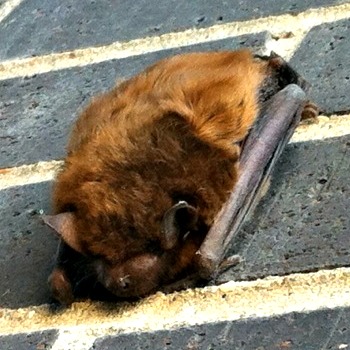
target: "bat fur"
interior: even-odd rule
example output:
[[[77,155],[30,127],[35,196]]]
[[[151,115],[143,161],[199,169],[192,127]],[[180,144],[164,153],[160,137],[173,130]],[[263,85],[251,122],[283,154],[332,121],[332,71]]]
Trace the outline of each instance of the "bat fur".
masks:
[[[248,134],[259,112],[259,93],[263,90],[268,97],[276,93],[276,86],[269,90],[271,77],[278,89],[287,84],[279,79],[279,74],[273,58],[254,57],[249,50],[183,54],[162,60],[104,94],[96,97],[80,115],[72,130],[63,169],[58,175],[54,185],[53,196],[54,215],[44,217],[45,223],[55,230],[61,239],[56,265],[49,279],[52,296],[62,304],[69,305],[80,293],[90,296],[89,291],[102,290],[112,297],[142,297],[195,274],[199,267],[197,254],[216,218],[239,179],[241,144]],[[215,249],[216,263],[221,260],[223,251],[217,245]],[[294,82],[292,77],[287,83]]]

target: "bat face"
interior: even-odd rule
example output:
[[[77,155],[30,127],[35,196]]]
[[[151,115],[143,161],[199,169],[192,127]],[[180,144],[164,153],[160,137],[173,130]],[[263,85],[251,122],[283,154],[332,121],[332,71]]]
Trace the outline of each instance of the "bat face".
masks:
[[[97,262],[96,266],[97,274],[99,282],[115,295],[118,297],[140,297],[148,294],[157,289],[161,281],[163,264],[160,257],[154,254],[148,253],[144,253],[130,259],[122,263],[115,266],[109,266],[102,262]]]
[[[217,214],[227,199],[237,180],[240,149],[238,144],[247,134],[257,115],[257,98],[259,87],[266,74],[266,62],[257,62],[247,50],[231,52],[201,53],[176,56],[159,62],[142,73],[118,86],[110,92],[95,99],[81,115],[75,124],[68,146],[68,152],[63,169],[56,179],[53,196],[55,215],[44,217],[44,221],[55,231],[70,249],[87,259],[97,281],[118,297],[137,297],[149,294],[193,271],[195,256]],[[49,281],[55,298],[62,303],[69,303],[75,286],[68,287],[74,270],[69,261],[59,256],[56,267]]]
[[[160,229],[160,239],[152,241],[149,236],[128,238],[115,231],[105,239],[105,235],[98,234],[95,243],[89,245],[72,239],[73,234],[80,237],[84,231],[77,229],[76,213],[65,213],[44,217],[45,222],[59,233],[63,239],[74,251],[78,258],[74,259],[74,254],[61,253],[61,257],[58,262],[57,267],[49,279],[53,296],[64,304],[68,304],[74,299],[71,295],[75,285],[68,286],[69,280],[67,274],[71,276],[76,274],[74,270],[79,266],[94,275],[94,279],[117,297],[128,298],[141,297],[149,294],[172,282],[178,277],[191,272],[192,262],[194,256],[204,238],[207,227],[199,222],[204,220],[197,215],[197,209],[184,201],[180,201],[165,212],[159,223]],[[108,226],[102,226],[101,230],[108,232]],[[72,233],[68,231],[73,228],[78,231]],[[84,256],[84,263],[78,255]],[[81,278],[85,279],[85,273]],[[102,238],[102,242],[97,241]],[[73,277],[78,283],[77,278]],[[62,270],[66,271],[65,275]]]

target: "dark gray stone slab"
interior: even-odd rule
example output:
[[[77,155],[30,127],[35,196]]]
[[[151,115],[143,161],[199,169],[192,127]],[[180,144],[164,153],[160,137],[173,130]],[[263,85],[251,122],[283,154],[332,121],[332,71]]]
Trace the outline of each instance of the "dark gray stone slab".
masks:
[[[22,333],[14,335],[6,336],[0,336],[0,349],[5,350],[41,350],[50,349],[54,343],[57,337],[58,331],[54,330],[48,330],[48,331],[32,333],[30,334],[24,334]]]
[[[108,44],[115,41],[124,41],[141,37],[160,35],[164,33],[183,30],[195,27],[207,27],[215,24],[238,20],[244,20],[285,13],[296,13],[306,9],[338,4],[348,2],[345,0],[323,0],[303,1],[287,0],[279,3],[273,0],[255,1],[254,0],[234,2],[220,0],[214,3],[209,0],[203,1],[169,0],[165,1],[147,0],[123,1],[101,0],[78,1],[66,0],[52,0],[45,2],[38,0],[29,0],[22,3],[0,26],[0,59],[37,55],[74,49],[78,48]]]
[[[298,71],[314,86],[310,95],[323,111],[330,113],[336,111],[350,111],[350,66],[348,62],[348,58],[350,50],[350,19],[347,19],[331,23],[323,24],[312,29],[306,37],[290,62],[298,69]]]
[[[233,244],[231,253],[237,253],[242,255],[244,262],[222,276],[222,279],[252,279],[269,275],[280,275],[304,271],[311,271],[327,267],[350,266],[350,247],[349,243],[350,223],[349,209],[350,205],[350,184],[349,180],[350,166],[349,160],[350,148],[350,135],[343,137],[314,142],[290,144],[281,158],[275,169],[269,193],[264,199],[245,228],[240,233]]]
[[[64,148],[71,125],[80,106],[87,103],[89,97],[112,87],[117,79],[133,75],[140,71],[148,65],[167,56],[184,52],[227,49],[233,49],[243,46],[254,47],[257,51],[264,46],[266,38],[266,32],[254,35],[247,35],[184,48],[163,51],[131,58],[111,61],[80,68],[69,69],[40,75],[30,78],[22,78],[0,81],[0,168],[36,162],[40,160],[50,160],[64,157]]]
[[[268,319],[259,319],[244,321],[215,323],[180,329],[172,331],[161,331],[150,333],[135,333],[123,335],[119,335],[98,339],[90,350],[111,350],[117,349],[154,350],[201,349],[212,350],[216,349],[225,350],[286,350],[290,349],[297,350],[341,349],[341,345],[346,345],[350,342],[349,325],[350,309],[341,309],[339,310],[323,310],[305,314],[294,313]]]
[[[40,210],[49,213],[50,189],[50,183],[41,183],[28,186],[9,188],[0,192],[0,269],[1,273],[0,294],[0,306],[14,308],[45,303],[49,302],[49,293],[47,285],[47,278],[52,269],[57,246],[57,240],[49,229],[44,226],[40,218]]]

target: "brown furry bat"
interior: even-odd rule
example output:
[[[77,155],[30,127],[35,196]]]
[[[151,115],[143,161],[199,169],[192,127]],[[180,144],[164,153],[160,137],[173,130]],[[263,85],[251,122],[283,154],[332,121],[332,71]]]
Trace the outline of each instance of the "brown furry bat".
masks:
[[[237,180],[239,168],[240,142],[246,137],[258,113],[258,92],[270,69],[268,60],[254,58],[248,50],[231,52],[194,53],[176,56],[160,61],[136,76],[122,83],[111,91],[94,99],[77,121],[71,135],[64,167],[56,179],[53,196],[55,215],[44,217],[45,222],[57,232],[63,241],[56,266],[49,279],[53,297],[65,305],[71,303],[76,295],[76,285],[87,276],[118,297],[137,297],[144,296],[195,272],[194,258],[216,216],[227,199]],[[84,259],[83,273],[77,272],[80,259]]]

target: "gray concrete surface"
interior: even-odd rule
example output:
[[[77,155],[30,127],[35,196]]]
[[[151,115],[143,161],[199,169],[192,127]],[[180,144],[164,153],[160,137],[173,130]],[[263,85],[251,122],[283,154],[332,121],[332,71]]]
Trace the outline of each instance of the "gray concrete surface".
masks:
[[[63,158],[65,153],[64,149],[71,125],[81,107],[87,103],[90,97],[96,94],[110,89],[118,79],[130,77],[149,65],[160,59],[177,53],[204,50],[232,49],[244,46],[254,48],[258,51],[264,47],[267,35],[266,33],[248,35],[182,48],[164,51],[118,60],[114,60],[81,68],[75,68],[39,75],[29,78],[20,78],[0,81],[1,98],[0,103],[0,115],[4,116],[0,121],[0,168],[33,163],[39,161]]]
[[[289,349],[298,350],[318,350],[322,349],[333,350],[342,349],[341,345],[350,343],[350,332],[348,320],[350,316],[350,309],[342,309],[340,310],[326,310],[305,314],[294,313],[279,317],[267,319],[260,319],[252,321],[240,321],[233,324],[228,322],[204,325],[172,331],[162,331],[150,333],[118,335],[97,340],[91,350],[127,350],[131,349],[140,350],[176,350],[180,349],[233,350],[285,350]]]
[[[15,308],[41,304],[49,301],[49,292],[47,286],[47,278],[53,266],[54,258],[57,248],[57,238],[43,224],[40,218],[40,211],[49,212],[50,192],[48,183],[43,183],[11,188],[1,191],[0,202],[1,213],[0,222],[0,269],[1,273],[0,294],[0,306]]]
[[[206,27],[215,24],[237,20],[244,20],[285,13],[296,13],[309,8],[346,3],[346,0],[324,0],[302,1],[289,0],[281,2],[277,2],[273,0],[256,1],[252,0],[235,2],[223,1],[199,1],[173,0],[161,1],[137,0],[132,2],[107,0],[91,1],[52,0],[45,2],[39,0],[27,0],[6,19],[0,26],[0,59],[5,59],[13,57],[24,57],[91,46],[108,44],[114,41],[124,41],[140,37],[160,35],[164,33],[182,30],[195,27]]]
[[[0,349],[5,350],[41,350],[50,349],[53,344],[57,338],[57,331],[52,330],[52,331],[37,332],[29,334],[20,333],[22,334],[8,336],[0,337]]]
[[[350,70],[348,60],[350,49],[350,19],[346,19],[321,25],[313,28],[307,35],[291,60],[291,64],[298,68],[298,70],[313,86],[310,96],[319,106],[324,112],[329,113],[337,111],[350,111],[349,99],[350,83]]]

